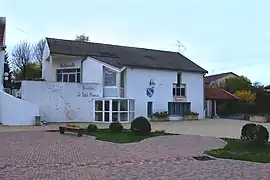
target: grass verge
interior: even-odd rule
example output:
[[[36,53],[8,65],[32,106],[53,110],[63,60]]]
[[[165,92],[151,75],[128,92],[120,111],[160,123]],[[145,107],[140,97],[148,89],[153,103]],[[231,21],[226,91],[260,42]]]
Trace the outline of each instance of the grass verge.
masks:
[[[99,129],[97,132],[89,133],[90,136],[95,136],[97,140],[112,142],[117,143],[129,143],[138,142],[145,139],[158,136],[170,135],[174,135],[160,131],[161,132],[151,132],[149,135],[143,136],[134,135],[130,130],[123,130],[123,131],[118,133],[110,131],[109,129]]]
[[[245,141],[238,139],[224,139],[227,143],[227,144],[224,148],[207,151],[206,150],[206,154],[219,158],[231,159],[248,161],[255,162],[266,163],[270,163],[270,143],[266,143],[265,145],[261,146],[255,146],[250,144]]]

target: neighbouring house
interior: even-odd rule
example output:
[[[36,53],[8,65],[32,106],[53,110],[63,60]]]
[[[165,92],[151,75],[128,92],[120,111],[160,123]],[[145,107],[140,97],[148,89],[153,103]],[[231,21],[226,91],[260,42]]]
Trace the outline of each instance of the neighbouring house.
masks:
[[[239,98],[236,96],[225,90],[221,88],[212,88],[206,87],[205,90],[205,117],[210,118],[217,118],[218,116],[217,112],[218,106],[219,103],[225,100],[226,101],[238,100]]]
[[[0,79],[1,77],[0,84],[0,124],[9,125],[33,125],[35,122],[35,116],[39,116],[39,108],[37,104],[34,104],[17,98],[8,94],[3,91],[3,83],[4,61],[5,57],[6,41],[5,43],[6,35],[6,18],[4,17],[0,17]]]
[[[228,73],[223,73],[211,75],[205,77],[205,83],[207,86],[208,87],[213,87],[217,88],[218,87],[222,87],[225,82],[226,79],[235,78],[235,77],[239,77],[238,75],[232,72],[226,72]]]
[[[111,122],[115,121],[126,122],[132,121],[135,117],[142,116],[149,117],[156,112],[167,111],[169,115],[169,120],[180,120],[186,111],[191,111],[199,113],[199,118],[204,119],[204,76],[207,71],[184,56],[179,53],[166,51],[122,46],[106,44],[49,38],[46,38],[46,45],[44,51],[42,77],[45,81],[23,81],[21,89],[21,98],[28,101],[39,104],[41,117],[48,121],[66,122],[67,121],[88,122],[92,121],[97,122]]]
[[[222,88],[226,80],[232,78],[239,77],[238,75],[232,72],[226,72],[228,73],[223,73],[206,76],[205,76],[204,80],[205,82],[205,117],[210,118],[214,118],[218,117],[217,110],[218,112],[218,106],[224,102],[225,101],[227,101],[238,100],[239,98],[227,91]]]
[[[268,85],[264,87],[264,91],[266,92],[270,92],[270,85]]]

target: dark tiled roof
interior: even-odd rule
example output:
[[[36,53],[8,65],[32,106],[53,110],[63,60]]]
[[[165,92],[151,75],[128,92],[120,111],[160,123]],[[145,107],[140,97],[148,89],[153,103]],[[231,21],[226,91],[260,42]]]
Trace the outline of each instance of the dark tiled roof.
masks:
[[[175,70],[192,71],[196,72],[207,73],[207,71],[196,64],[184,56],[179,53],[166,51],[148,49],[131,47],[122,46],[106,44],[97,43],[85,42],[70,40],[66,40],[50,38],[46,38],[51,52],[53,54],[61,54],[79,56],[90,56],[113,66],[120,68],[124,66],[138,67],[147,68],[155,68]]]
[[[228,72],[226,73],[217,74],[208,76],[205,77],[205,83],[207,84],[217,80],[227,75],[232,74],[236,76],[239,76],[232,72]]]
[[[215,88],[205,88],[205,98],[211,100],[218,99],[222,100],[231,99],[231,100],[235,99],[239,99],[239,98],[227,91],[223,89]]]
[[[270,89],[270,85],[268,85],[263,88],[265,89]]]

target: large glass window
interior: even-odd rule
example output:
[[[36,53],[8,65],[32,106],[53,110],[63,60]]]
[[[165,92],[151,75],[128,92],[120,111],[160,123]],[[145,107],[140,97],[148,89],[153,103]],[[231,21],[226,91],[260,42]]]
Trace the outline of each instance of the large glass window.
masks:
[[[99,122],[103,120],[103,111],[102,113],[103,109],[103,101],[95,101],[95,121],[99,121]]]
[[[125,71],[122,71],[120,75],[120,87],[124,88],[125,75]]]
[[[56,72],[57,75],[56,80],[58,82],[73,82],[80,83],[80,77],[81,75],[80,68],[76,68],[78,69],[57,69]]]
[[[117,73],[114,71],[108,68],[104,67],[104,85],[107,86],[116,86],[116,77]]]
[[[124,99],[113,99],[111,100],[96,100],[94,104],[95,104],[95,121],[109,122],[118,121],[123,122],[132,121],[134,118],[135,114],[134,109],[135,111],[134,100]]]
[[[169,102],[168,105],[168,112],[169,116],[183,116],[185,112],[190,112],[190,103],[188,102]]]

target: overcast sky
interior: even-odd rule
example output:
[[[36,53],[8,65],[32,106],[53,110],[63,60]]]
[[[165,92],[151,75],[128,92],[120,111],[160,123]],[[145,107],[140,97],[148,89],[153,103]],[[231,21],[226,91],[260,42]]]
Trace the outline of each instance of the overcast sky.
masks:
[[[209,74],[231,71],[241,75],[245,75],[253,81],[258,81],[264,84],[270,84],[270,13],[269,9],[270,5],[270,1],[264,0],[253,1],[249,0],[137,0],[133,1],[121,0],[78,0],[74,1],[62,0],[48,0],[44,1],[32,0],[0,0],[1,8],[0,16],[7,16],[7,40],[8,52],[11,52],[13,46],[23,40],[27,40],[33,43],[44,37],[50,37],[70,39],[74,39],[77,34],[86,33],[92,42],[97,42],[167,50],[178,51],[177,39],[186,47],[186,51],[182,48],[181,53],[187,56],[193,61],[209,71]]]

